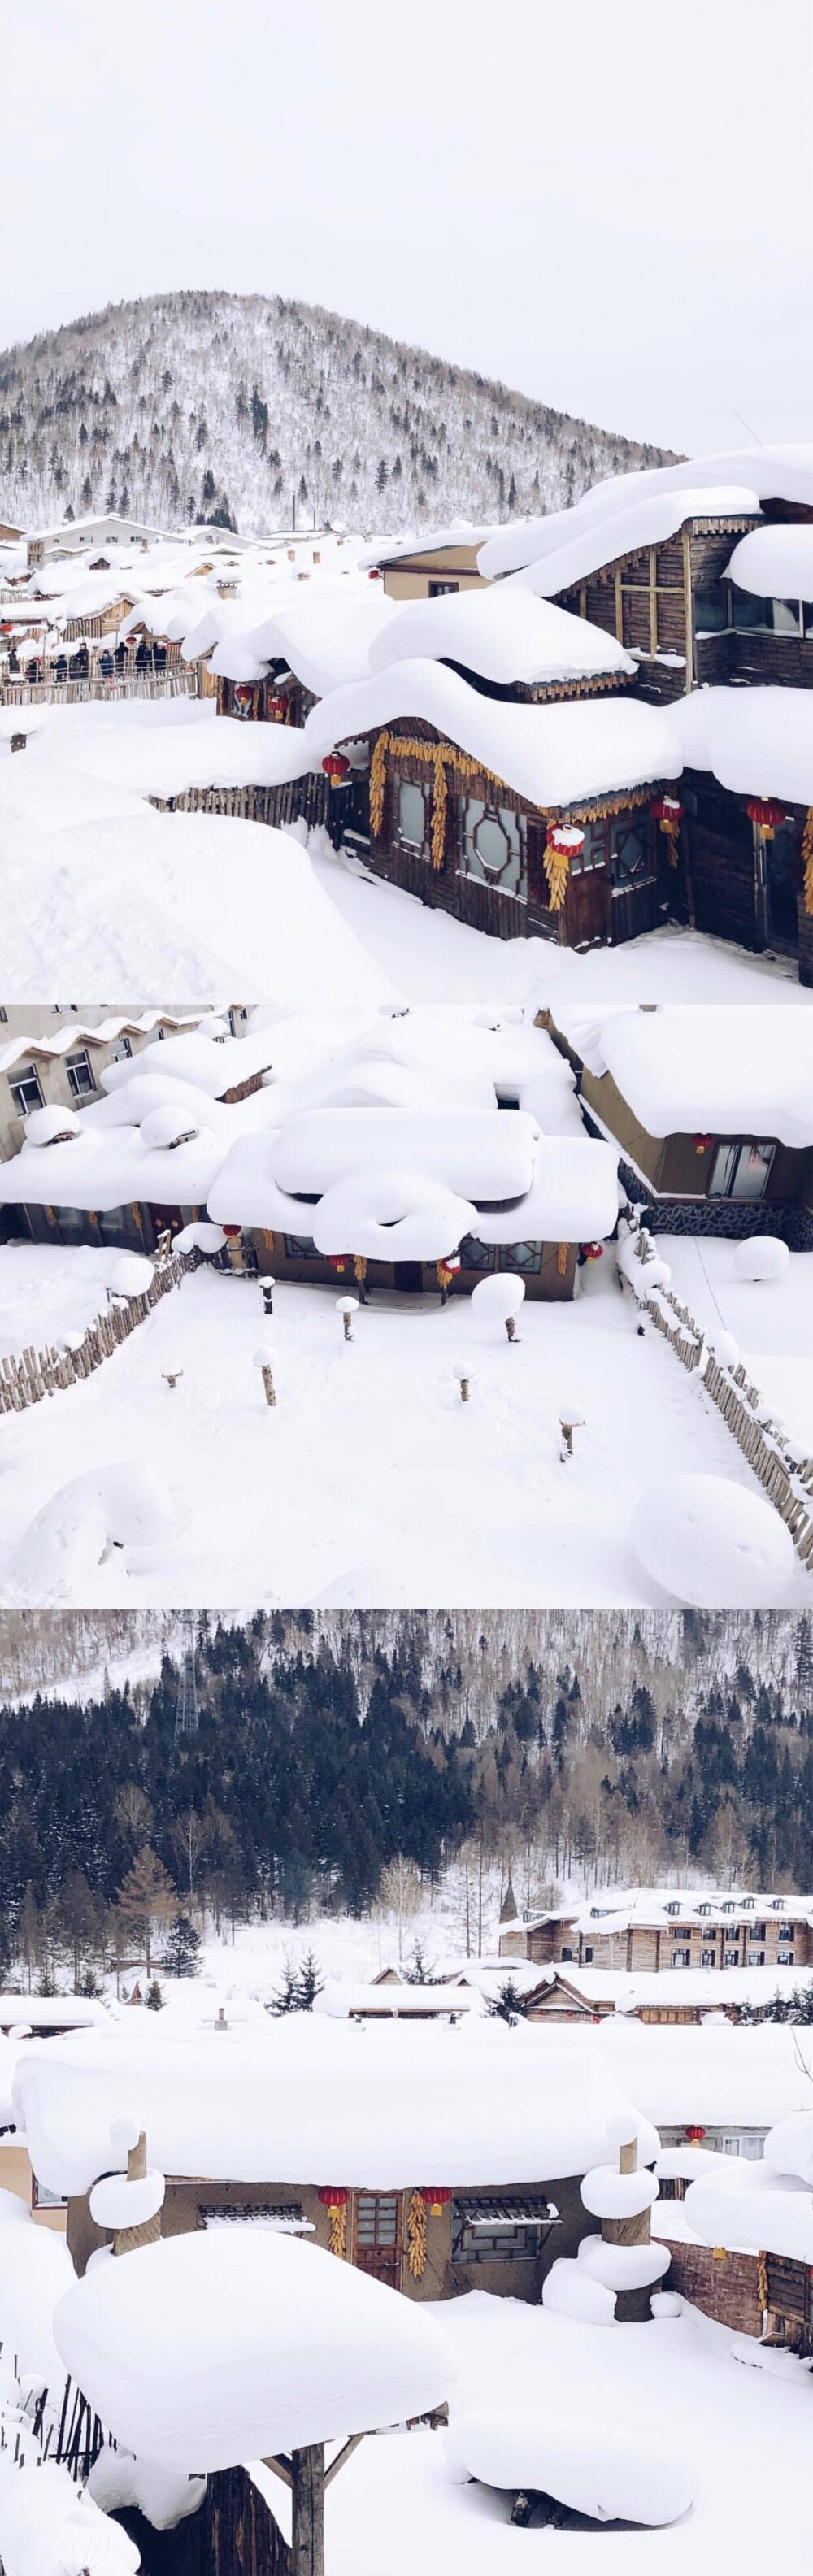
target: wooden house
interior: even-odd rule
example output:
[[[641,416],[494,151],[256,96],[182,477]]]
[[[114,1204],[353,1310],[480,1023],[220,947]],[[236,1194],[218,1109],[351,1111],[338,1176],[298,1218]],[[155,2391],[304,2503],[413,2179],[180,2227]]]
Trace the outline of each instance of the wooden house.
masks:
[[[549,1013],[540,1015],[576,1070],[583,1109],[596,1134],[610,1137],[620,1151],[620,1176],[631,1201],[644,1206],[643,1222],[653,1231],[743,1239],[762,1232],[780,1236],[794,1251],[813,1249],[813,1105],[806,1121],[805,1101],[813,1101],[813,1055],[804,1026],[790,1027],[797,1015],[778,1008],[758,1011],[732,1004],[725,1016],[725,1048],[720,1049],[720,1024],[702,1010],[689,1013],[668,1006],[609,1015],[599,1038],[578,1012],[568,1017],[567,1032],[555,1029]]]
[[[361,557],[361,566],[367,568],[371,578],[381,578],[386,596],[399,600],[434,598],[482,587],[483,578],[478,561],[480,549],[490,532],[485,528],[458,526],[431,533],[423,542],[413,537],[397,541]]]
[[[774,1895],[639,1890],[606,1894],[578,1905],[544,1912],[508,1929],[500,1938],[500,1956],[573,1967],[653,1972],[670,1969],[718,1969],[779,1966],[797,1968],[813,1965],[813,1899]]]

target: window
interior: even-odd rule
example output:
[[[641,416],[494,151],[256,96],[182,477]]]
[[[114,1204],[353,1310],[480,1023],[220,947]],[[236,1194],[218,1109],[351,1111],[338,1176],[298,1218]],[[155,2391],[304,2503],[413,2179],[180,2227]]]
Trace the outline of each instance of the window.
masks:
[[[678,1903],[674,1901],[670,1901],[666,1907],[666,1912],[670,1917],[674,1917],[678,1915],[681,1909]]]
[[[425,851],[427,843],[425,794],[423,788],[405,780],[397,780],[397,837],[400,845],[420,854]]]
[[[398,2195],[359,2194],[357,2206],[356,2237],[358,2247],[370,2249],[376,2246],[396,2248],[398,2240]]]
[[[765,1964],[765,1956],[764,1949],[749,1948],[747,1956],[747,1962],[749,1966],[761,1966]],[[789,1963],[792,1964],[792,1954],[789,1954]],[[783,1955],[780,1953],[780,1962]]]
[[[532,1273],[541,1272],[542,1250],[542,1243],[520,1242],[514,1244],[501,1246],[501,1267]]]
[[[560,1955],[562,1963],[572,1961],[573,1955],[572,1948],[568,1946],[563,1946]]]
[[[739,2156],[741,2152],[741,2139],[739,2133],[724,2134],[721,2140],[721,2147],[723,2155]]]
[[[708,1917],[712,1911],[711,1903],[704,1901],[697,1907],[698,1915],[702,1917]]]
[[[695,593],[694,612],[696,634],[711,633],[725,630],[728,625],[728,586],[720,583]]]
[[[32,2173],[32,2209],[67,2209],[67,2198],[53,2191],[38,2180],[37,2176]]]
[[[461,1239],[459,1249],[462,1268],[489,1271],[495,1270],[497,1265],[496,1246],[483,1244],[479,1239],[466,1236]]]
[[[732,1914],[735,1910],[734,1900],[723,1900],[720,1911],[725,1914]]]
[[[771,1910],[776,1913],[784,1911],[784,1900],[780,1897],[775,1897],[771,1902]]]
[[[125,1034],[109,1042],[109,1055],[111,1061],[128,1060],[132,1054],[131,1041]]]
[[[641,816],[633,822],[613,821],[610,826],[610,842],[613,885],[619,889],[627,889],[652,880],[655,874],[651,829],[647,816]]]
[[[759,598],[754,595],[742,592],[732,587],[732,624],[739,629],[761,629],[779,635],[790,635],[798,638],[802,632],[804,612],[802,604],[795,600]]]
[[[671,1963],[673,1967],[686,1968],[690,1967],[690,1951],[687,1947],[679,1949],[673,1949]]]
[[[37,1072],[33,1064],[20,1069],[20,1073],[10,1077],[9,1086],[13,1102],[18,1115],[24,1117],[27,1113],[44,1104],[44,1097]]]
[[[766,1936],[766,1927],[764,1923],[759,1924],[755,1923],[751,1928],[752,1936],[757,1940],[764,1941]]]
[[[68,1056],[66,1060],[66,1070],[69,1087],[74,1097],[79,1099],[94,1095],[96,1090],[95,1077],[88,1053],[85,1049]]]
[[[754,1897],[747,1897],[742,1900],[742,1911],[753,1911],[755,1902]]]
[[[795,1963],[795,1955],[792,1949],[784,1948],[780,1948],[778,1954],[778,1964],[792,1967]],[[761,1953],[759,1964],[764,1963],[764,1954]]]
[[[463,2218],[455,2212],[452,2223],[452,2263],[465,2263],[535,2258],[538,2252],[539,2234],[537,2225],[507,2224],[489,2230],[480,2226],[468,2226]]]
[[[716,1966],[716,1950],[712,1948],[704,1948],[701,1952],[701,1967],[714,1969]]]
[[[708,1195],[748,1202],[759,1201],[764,1195],[776,1148],[771,1141],[741,1143],[735,1140],[718,1146],[715,1153],[708,1182]]]
[[[577,827],[584,830],[584,846],[582,851],[573,853],[570,860],[570,875],[575,876],[596,872],[605,868],[607,855],[605,829],[602,821],[587,822]]]
[[[724,1966],[737,1966],[739,1963],[739,1952],[737,1948],[726,1948],[724,1955]]]
[[[430,598],[458,593],[459,588],[458,581],[429,580],[428,593]]]
[[[290,1259],[323,1259],[312,1238],[300,1237],[285,1235],[284,1240],[285,1256]]]
[[[592,1946],[585,1946],[584,1953],[584,1964],[590,1964],[593,1962],[594,1952]]]
[[[503,891],[524,898],[527,890],[525,818],[510,810],[488,805],[476,799],[460,797],[458,801],[460,844],[459,872],[497,886]]]

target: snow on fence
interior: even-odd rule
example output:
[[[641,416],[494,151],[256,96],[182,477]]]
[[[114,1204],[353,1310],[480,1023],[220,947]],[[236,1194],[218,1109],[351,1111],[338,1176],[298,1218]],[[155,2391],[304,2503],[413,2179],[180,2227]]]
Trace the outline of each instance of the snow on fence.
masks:
[[[171,798],[150,797],[148,801],[160,811],[203,812],[252,820],[280,827],[303,817],[311,828],[327,822],[329,782],[323,775],[305,771],[301,777],[270,785],[254,784],[225,787],[193,787]]]
[[[700,1373],[701,1381],[747,1461],[788,1528],[797,1553],[809,1573],[813,1574],[813,1459],[796,1454],[783,1430],[770,1415],[758,1388],[749,1381],[743,1361],[721,1362],[686,1307],[672,1290],[664,1264],[657,1259],[648,1230],[641,1226],[619,1238],[619,1270],[639,1305],[646,1310],[687,1371]],[[647,1272],[656,1274],[647,1285]]]
[[[18,1357],[0,1356],[0,1413],[19,1412],[55,1392],[86,1378],[127,1339],[137,1325],[142,1324],[161,1299],[197,1266],[199,1255],[195,1252],[172,1254],[157,1266],[147,1289],[120,1302],[116,1298],[80,1336],[71,1337],[70,1341],[37,1353],[31,1345]]]
[[[0,705],[25,705],[95,700],[152,699],[176,698],[181,696],[198,697],[201,693],[198,666],[193,665],[164,674],[136,674],[111,678],[99,677],[37,682],[11,680],[0,683]]]

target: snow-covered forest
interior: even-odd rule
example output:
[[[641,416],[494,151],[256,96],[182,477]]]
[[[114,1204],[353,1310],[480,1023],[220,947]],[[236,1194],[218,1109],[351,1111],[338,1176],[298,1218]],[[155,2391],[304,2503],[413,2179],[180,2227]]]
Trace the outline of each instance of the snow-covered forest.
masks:
[[[212,517],[258,536],[289,524],[294,505],[301,523],[350,522],[355,529],[428,527],[459,515],[484,523],[564,506],[597,480],[632,467],[667,462],[667,452],[606,431],[333,313],[282,298],[185,291],[109,307],[0,355],[0,514],[31,527],[110,508],[160,526]]]
[[[70,1963],[75,1979],[108,1964],[132,1871],[149,1870],[170,1897],[220,1922],[366,1915],[372,1907],[443,1885],[450,1872],[504,1886],[510,1873],[521,1904],[544,1902],[553,1886],[693,1877],[809,1885],[813,1876],[813,1640],[809,1621],[775,1614],[496,1614],[484,1628],[475,1614],[319,1614],[303,1611],[197,1623],[198,1731],[176,1737],[181,1620],[78,1614],[4,1619],[0,1762],[0,1966]],[[55,1695],[13,1704],[24,1674],[37,1666]],[[94,1686],[74,1690],[69,1670],[89,1660]]]

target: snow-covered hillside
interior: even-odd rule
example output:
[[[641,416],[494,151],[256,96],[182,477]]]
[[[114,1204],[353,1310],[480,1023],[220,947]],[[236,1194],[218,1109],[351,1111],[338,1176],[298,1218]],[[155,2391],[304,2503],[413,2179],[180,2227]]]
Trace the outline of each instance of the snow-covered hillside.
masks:
[[[562,507],[596,480],[633,466],[664,463],[666,452],[603,430],[327,311],[282,299],[194,291],[159,295],[104,310],[0,355],[0,515],[33,527],[93,509],[116,508],[159,525],[221,513],[245,533],[261,534],[290,523],[293,495],[302,521],[350,520],[356,528],[428,526],[460,513],[482,522]]]

